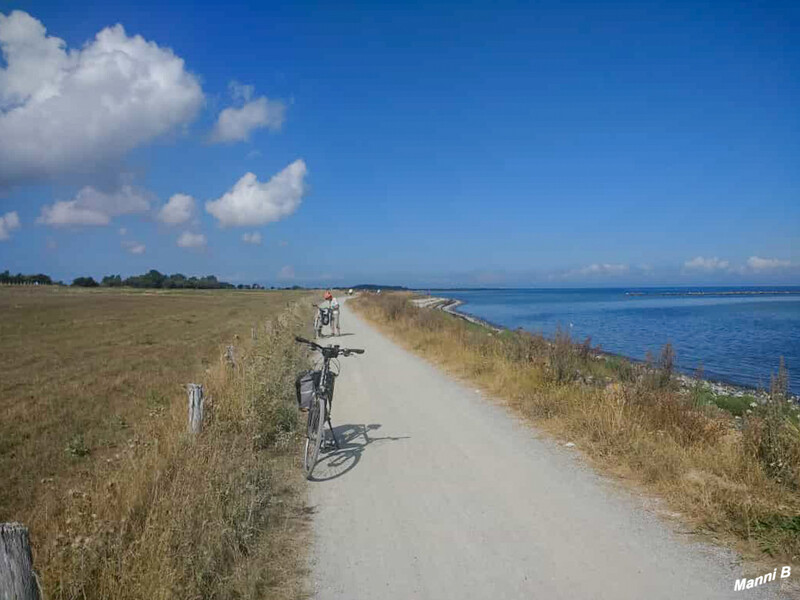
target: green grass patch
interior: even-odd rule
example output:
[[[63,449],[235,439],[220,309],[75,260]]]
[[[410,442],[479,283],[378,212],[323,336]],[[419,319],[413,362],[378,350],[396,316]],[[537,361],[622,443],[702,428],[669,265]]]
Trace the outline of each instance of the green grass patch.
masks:
[[[606,365],[615,377],[624,382],[630,382],[635,381],[637,374],[634,365],[629,360],[619,357],[613,356],[606,359]]]
[[[743,417],[748,409],[752,409],[751,404],[758,402],[754,395],[749,395],[738,396],[726,394],[717,395],[710,389],[706,387],[697,387],[691,391],[693,402],[696,407],[707,406],[715,406],[730,413],[735,416]]]
[[[800,536],[800,516],[791,516],[776,514],[757,521],[754,528],[754,535],[758,541],[761,550],[770,556],[774,556],[780,553],[780,549],[787,544],[787,540],[798,539]]]
[[[750,407],[750,404],[756,402],[756,398],[753,396],[747,395],[739,397],[728,395],[721,395],[713,397],[713,403],[718,407],[729,412],[735,416],[743,416]]]

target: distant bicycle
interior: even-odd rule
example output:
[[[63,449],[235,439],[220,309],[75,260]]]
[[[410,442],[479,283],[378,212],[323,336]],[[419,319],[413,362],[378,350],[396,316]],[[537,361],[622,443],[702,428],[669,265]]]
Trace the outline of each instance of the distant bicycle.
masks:
[[[314,320],[314,330],[316,338],[322,337],[322,326],[328,326],[331,322],[331,311],[330,307],[323,307],[316,304],[312,304],[318,309]]]
[[[305,444],[303,464],[306,478],[310,479],[318,458],[325,436],[325,423],[327,422],[332,438],[333,444],[338,450],[339,446],[331,422],[331,411],[335,379],[338,374],[331,369],[331,361],[335,361],[338,368],[338,357],[364,353],[364,349],[342,348],[338,345],[322,346],[306,339],[296,336],[296,341],[307,345],[322,354],[322,364],[320,369],[306,372],[299,377],[296,383],[298,403],[302,409],[308,409],[307,434],[307,439]]]

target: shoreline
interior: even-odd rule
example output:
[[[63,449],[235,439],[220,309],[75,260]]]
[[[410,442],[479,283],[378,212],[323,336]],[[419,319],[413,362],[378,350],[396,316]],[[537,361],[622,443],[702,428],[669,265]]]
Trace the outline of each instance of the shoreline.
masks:
[[[499,325],[457,309],[466,303],[457,299],[442,297],[426,297],[426,298],[411,300],[418,308],[428,308],[442,311],[476,325],[491,329],[494,333],[511,332],[518,331]],[[760,400],[769,394],[769,390],[733,382],[723,379],[711,378],[704,376],[701,380],[710,391],[716,396],[728,396],[737,397],[752,396]],[[613,358],[623,359],[639,365],[644,365],[646,361],[629,356],[604,350],[598,350],[592,349],[592,353],[596,358],[606,360]],[[690,374],[676,367],[675,377],[683,389],[687,389],[694,385],[697,380]],[[800,396],[790,393],[789,396],[796,404],[800,404]],[[523,331],[528,331],[522,328],[517,328]]]
[[[440,297],[429,297],[431,298],[412,300],[413,304],[420,308],[429,308],[442,311],[473,324],[481,326],[492,330],[493,332],[498,333],[511,330],[506,327],[500,326],[465,312],[457,310],[459,306],[465,304],[462,300]]]
[[[674,291],[654,292],[631,291],[625,292],[625,296],[650,296],[654,297],[663,296],[676,296],[680,297],[693,296],[734,296],[779,295],[800,295],[800,290],[743,290],[721,291],[694,291],[688,290],[686,291]]]

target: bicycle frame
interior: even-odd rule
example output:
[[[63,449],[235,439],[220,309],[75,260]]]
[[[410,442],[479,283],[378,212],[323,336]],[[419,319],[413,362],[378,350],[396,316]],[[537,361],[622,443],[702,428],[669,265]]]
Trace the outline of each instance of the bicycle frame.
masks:
[[[319,387],[316,389],[316,393],[325,404],[325,417],[336,448],[339,450],[340,446],[334,432],[331,421],[333,393],[333,386],[329,386],[329,381],[332,374],[330,368],[331,357],[323,355],[323,365],[321,371]]]

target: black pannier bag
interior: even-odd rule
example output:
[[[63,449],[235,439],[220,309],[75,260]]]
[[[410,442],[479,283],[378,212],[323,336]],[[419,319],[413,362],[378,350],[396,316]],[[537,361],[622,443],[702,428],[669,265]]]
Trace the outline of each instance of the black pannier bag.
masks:
[[[321,318],[321,322],[323,326],[325,326],[329,325],[330,315],[329,311],[325,310],[326,311],[322,311]]]
[[[329,370],[327,383],[328,399],[332,402],[334,390],[335,380],[337,374]]]
[[[315,389],[318,384],[321,373],[319,370],[308,370],[300,373],[296,380],[296,391],[298,408],[302,410],[309,410],[314,397]]]

